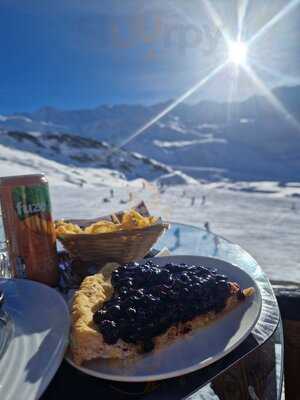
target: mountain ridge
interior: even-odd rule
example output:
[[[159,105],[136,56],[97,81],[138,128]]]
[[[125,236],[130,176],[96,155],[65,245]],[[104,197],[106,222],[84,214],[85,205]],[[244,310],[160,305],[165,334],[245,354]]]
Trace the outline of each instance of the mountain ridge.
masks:
[[[196,179],[220,180],[224,179],[241,180],[281,180],[285,181],[300,180],[300,121],[300,95],[300,86],[275,88],[272,93],[276,98],[275,102],[263,96],[253,96],[242,102],[225,103],[210,101],[201,101],[196,104],[180,104],[161,119],[155,120],[156,116],[172,103],[170,101],[149,106],[139,105],[119,105],[111,106],[103,105],[92,109],[76,110],[60,110],[54,107],[45,107],[33,112],[0,117],[0,128],[10,131],[37,132],[44,134],[63,134],[106,142],[117,148],[136,132],[142,132],[124,146],[125,151],[142,153],[146,158],[154,159],[165,165],[176,166]],[[216,175],[216,170],[221,172]]]
[[[0,130],[0,145],[8,149],[15,151],[20,151],[27,154],[37,154],[42,158],[58,163],[62,166],[81,168],[100,170],[107,169],[113,171],[117,171],[121,178],[128,181],[143,178],[151,182],[159,179],[160,182],[169,181],[171,175],[179,183],[196,183],[188,175],[181,173],[173,168],[136,152],[131,152],[114,147],[105,142],[64,133],[43,133],[37,132],[33,133],[18,131],[10,131]],[[2,161],[6,158],[3,150],[1,157]]]

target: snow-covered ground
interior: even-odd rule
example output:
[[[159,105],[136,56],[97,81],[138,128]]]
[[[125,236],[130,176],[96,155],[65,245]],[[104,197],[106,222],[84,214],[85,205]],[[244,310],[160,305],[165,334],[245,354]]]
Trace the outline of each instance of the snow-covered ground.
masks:
[[[295,280],[300,281],[300,258],[299,245],[300,237],[299,233],[300,221],[300,199],[288,197],[291,193],[277,187],[278,192],[273,194],[240,192],[205,184],[197,186],[179,186],[167,188],[162,195],[154,185],[148,185],[147,188],[127,186],[116,188],[114,192],[114,198],[108,203],[103,203],[103,198],[109,198],[109,187],[103,188],[87,187],[84,191],[74,187],[63,188],[55,185],[51,188],[53,208],[56,217],[95,217],[133,205],[142,199],[146,201],[152,212],[169,220],[195,225],[201,227],[208,220],[212,231],[240,245],[253,255],[272,280]],[[129,191],[133,194],[132,201],[124,205],[123,202],[129,200]],[[206,196],[205,204],[201,206],[203,194]],[[300,192],[300,187],[292,189],[293,193]],[[196,199],[195,204],[191,206],[193,195]]]
[[[182,180],[178,176],[173,179],[158,179],[159,184],[165,184],[164,189],[159,191],[157,185],[141,179],[130,181],[124,180],[124,175],[112,170],[99,168],[83,168],[67,166],[30,153],[5,148],[5,158],[0,156],[0,176],[44,172],[49,178],[54,217],[95,217],[132,206],[141,200],[145,200],[152,212],[166,219],[194,225],[201,227],[208,221],[212,231],[240,245],[251,253],[272,279],[300,281],[300,183],[295,182],[284,185],[273,182],[236,182],[196,183],[194,180],[192,185],[175,185]],[[115,196],[107,202],[103,202],[103,198],[110,198],[110,190],[113,186]],[[165,186],[168,182],[173,186]],[[203,204],[203,196],[205,196],[205,204]],[[195,204],[191,204],[194,196]]]

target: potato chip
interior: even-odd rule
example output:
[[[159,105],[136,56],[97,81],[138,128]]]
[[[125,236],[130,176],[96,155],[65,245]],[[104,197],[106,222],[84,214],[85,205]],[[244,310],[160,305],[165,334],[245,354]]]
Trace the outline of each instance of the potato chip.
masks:
[[[78,225],[70,223],[67,223],[59,221],[58,227],[56,223],[56,226],[55,230],[57,235],[68,234],[75,234],[82,233],[82,231],[80,227]]]
[[[102,220],[96,222],[88,226],[84,229],[81,229],[78,225],[66,222],[64,220],[56,221],[55,226],[56,235],[59,236],[65,234],[99,234],[103,233],[116,232],[122,230],[141,229],[150,226],[154,224],[158,221],[158,218],[153,216],[145,217],[135,210],[131,208],[131,210],[124,212],[122,216],[122,220],[121,223],[119,219],[114,213],[112,216],[112,221]]]
[[[84,233],[93,234],[98,233],[113,232],[119,230],[119,225],[112,222],[103,220],[104,221],[99,221],[85,228]]]
[[[124,229],[143,228],[149,225],[146,217],[144,217],[136,211],[134,210],[130,210],[129,212],[125,212],[122,219],[122,225]]]
[[[158,217],[150,216],[148,217],[149,225],[153,225],[154,224],[158,221]]]

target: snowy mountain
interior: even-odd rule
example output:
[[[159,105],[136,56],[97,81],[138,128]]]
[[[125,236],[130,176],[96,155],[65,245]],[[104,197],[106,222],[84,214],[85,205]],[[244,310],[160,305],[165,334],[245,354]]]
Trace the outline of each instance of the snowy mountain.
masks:
[[[94,182],[101,184],[105,183],[105,174],[123,181],[143,178],[149,181],[160,179],[160,183],[167,184],[171,176],[178,183],[196,183],[193,179],[182,173],[152,159],[135,152],[130,152],[113,147],[107,143],[74,135],[59,133],[50,133],[11,131],[1,130],[0,135],[0,153],[1,175],[4,175],[4,167],[13,164],[14,171],[16,167],[45,171],[48,175],[59,174],[64,181],[80,185]]]
[[[275,122],[271,119],[261,120],[240,119],[241,120],[218,126],[210,126],[206,124],[184,132],[174,131],[169,134],[167,125],[148,132],[129,144],[126,148],[130,150],[134,149],[169,165],[175,166],[193,177],[214,180],[222,180],[227,179],[256,181],[254,180],[300,181],[300,131],[291,126],[287,121],[279,120]]]
[[[140,105],[124,105],[108,106],[104,105],[94,109],[76,110],[61,110],[51,107],[44,107],[32,113],[24,113],[7,116],[0,116],[0,128],[20,130],[24,131],[55,132],[60,132],[67,133],[72,132],[77,135],[84,137],[94,138],[98,140],[106,140],[112,143],[117,144],[119,140],[129,135],[158,113],[168,105],[163,103],[153,106],[147,107]]]
[[[181,104],[128,143],[125,147],[129,152],[144,154],[145,159],[155,159],[161,163],[180,170],[198,179],[221,180],[227,179],[252,181],[257,180],[300,181],[300,122],[300,93],[300,86],[274,89],[273,94],[278,99],[274,107],[266,97],[254,96],[241,103],[220,103],[209,101],[202,101],[196,104]],[[84,165],[103,165],[119,169],[124,172],[127,163],[135,165],[137,161],[134,155],[124,159],[118,151],[109,149],[111,156],[102,161],[97,151],[99,143],[94,150],[92,139],[100,143],[104,141],[112,145],[119,145],[170,105],[169,102],[150,106],[136,105],[128,105],[102,106],[92,109],[66,111],[50,107],[45,107],[32,113],[24,113],[7,116],[0,116],[0,129],[28,132],[40,132],[44,135],[41,140],[49,143],[43,150],[46,157],[65,163],[67,158],[70,163]],[[62,134],[63,140],[71,144],[72,138],[71,132],[82,137],[78,142],[77,138],[71,146],[76,148],[75,141],[83,148],[78,156],[72,148],[72,154],[68,153],[68,147],[60,147],[61,154],[50,149],[55,148],[57,140],[55,135]],[[131,179],[145,172],[133,169],[125,173]],[[159,174],[147,171],[146,176],[156,179]],[[116,161],[121,156],[121,162]]]

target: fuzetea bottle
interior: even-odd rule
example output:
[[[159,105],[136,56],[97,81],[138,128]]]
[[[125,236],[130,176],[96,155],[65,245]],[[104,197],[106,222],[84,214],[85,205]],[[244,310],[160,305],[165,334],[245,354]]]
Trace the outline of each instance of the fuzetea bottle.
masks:
[[[17,278],[26,278],[44,283],[54,287],[58,281],[57,253],[56,248],[56,238],[52,218],[48,182],[45,176],[41,174],[35,175],[25,175],[6,177],[0,177],[0,197],[4,228],[6,237],[10,264],[12,271],[12,275]]]

